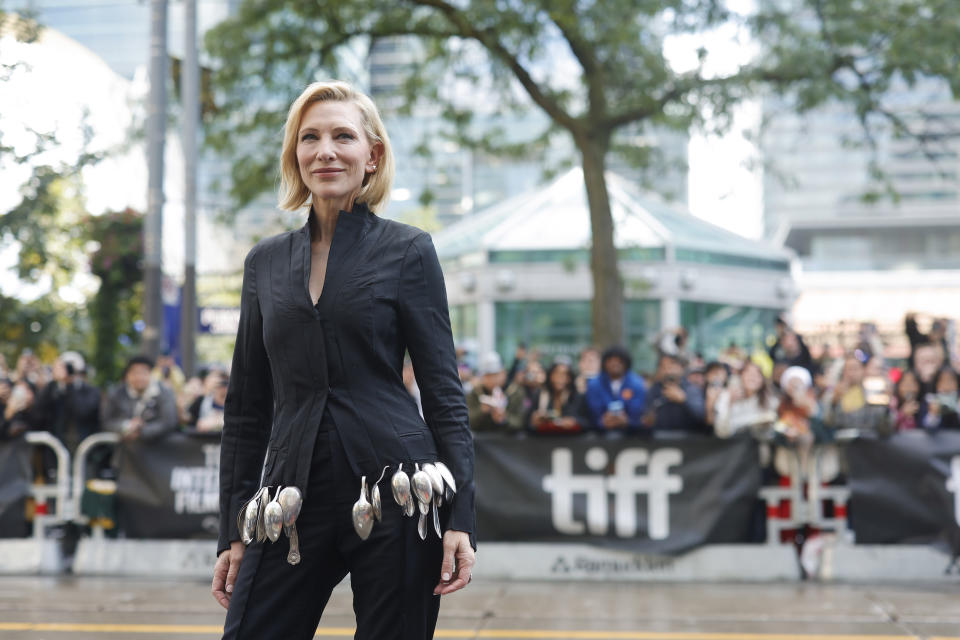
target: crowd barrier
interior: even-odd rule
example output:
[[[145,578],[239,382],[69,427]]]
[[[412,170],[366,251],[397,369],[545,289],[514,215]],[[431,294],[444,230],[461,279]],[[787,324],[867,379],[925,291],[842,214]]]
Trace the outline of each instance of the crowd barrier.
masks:
[[[730,548],[745,548],[756,558],[770,550],[766,570],[782,574],[784,558],[792,558],[791,531],[813,532],[845,547],[850,571],[862,570],[862,563],[850,561],[855,546],[866,544],[940,543],[955,560],[960,553],[960,433],[902,434],[884,441],[846,431],[837,443],[815,449],[807,465],[793,464],[789,481],[780,486],[762,485],[756,444],[751,438],[623,438],[613,439],[585,436],[509,436],[479,433],[476,438],[478,535],[482,545],[503,547],[520,542],[529,545],[528,561],[560,575],[617,576],[624,567],[645,567],[643,575],[661,575],[649,567],[675,566],[679,576],[738,570],[729,563]],[[219,437],[175,434],[161,441],[120,443],[116,434],[99,433],[80,443],[74,461],[56,437],[43,432],[27,434],[26,444],[53,449],[57,459],[56,485],[26,485],[38,508],[33,523],[32,539],[43,542],[50,527],[66,523],[91,524],[80,508],[90,452],[100,446],[121,446],[116,498],[121,534],[133,559],[161,538],[182,554],[193,554],[197,567],[211,561],[218,518]],[[824,482],[824,457],[838,446],[845,452],[844,483]],[[918,557],[927,574],[943,554],[925,547]],[[919,562],[902,548],[888,552],[916,570]],[[10,517],[11,491],[1,491],[0,519]],[[590,550],[549,560],[555,548]],[[757,513],[767,544],[756,544]],[[698,558],[688,570],[677,564],[679,557]],[[0,489],[12,487],[10,477],[0,475]],[[92,539],[103,540],[103,529],[94,525]],[[517,567],[503,563],[503,571],[519,571]],[[23,445],[0,443],[0,455],[6,447]]]

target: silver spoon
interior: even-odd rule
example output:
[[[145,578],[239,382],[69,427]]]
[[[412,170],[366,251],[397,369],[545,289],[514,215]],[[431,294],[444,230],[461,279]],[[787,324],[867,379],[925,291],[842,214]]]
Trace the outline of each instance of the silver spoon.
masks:
[[[264,526],[267,538],[272,542],[276,542],[279,538],[282,531],[283,523],[283,517],[282,508],[278,500],[280,489],[279,486],[273,501],[269,501],[264,510]]]
[[[369,536],[373,527],[373,507],[367,499],[366,476],[362,476],[360,497],[354,504],[352,510],[352,518],[355,531],[362,540],[366,540]]]
[[[446,498],[448,502],[457,491],[455,479],[451,471],[444,463],[437,461],[434,465],[440,473],[447,487],[447,493]]]
[[[415,464],[416,471],[412,478],[412,485],[413,493],[419,504],[419,510],[422,515],[426,515],[432,500],[433,493],[432,482],[429,475],[421,469],[419,464]]]
[[[283,513],[283,521],[284,529],[290,541],[290,546],[287,558],[288,563],[292,565],[298,564],[301,559],[299,548],[299,538],[295,522],[302,508],[302,495],[299,489],[295,487],[288,486],[281,491],[278,497]]]
[[[417,529],[421,540],[426,540],[426,515],[422,513],[419,516]]]
[[[412,496],[409,476],[402,470],[402,462],[391,478],[391,486],[393,498],[406,514],[408,501],[412,506]],[[410,512],[405,515],[412,515]]]
[[[242,521],[241,534],[242,540],[245,545],[249,545],[254,541],[257,531],[257,519],[259,508],[257,500],[259,492],[247,502],[242,512]]]
[[[381,521],[382,519],[381,497],[379,487],[379,483],[384,477],[389,466],[385,466],[380,477],[373,485],[371,489],[371,503],[373,510],[373,515],[377,521]]]
[[[438,499],[442,502],[444,489],[444,481],[438,469],[431,463],[427,463],[423,465],[423,469],[430,478],[431,481],[433,500],[435,504]]]
[[[442,498],[440,494],[437,494],[434,498],[432,513],[433,519],[433,523],[434,529],[438,537],[442,538],[442,534],[440,528],[439,517],[438,513]]]
[[[269,498],[269,487],[263,487],[256,498],[258,507],[257,516],[256,536],[255,537],[256,542],[263,542],[266,538],[266,531],[264,521],[265,510],[266,504]]]

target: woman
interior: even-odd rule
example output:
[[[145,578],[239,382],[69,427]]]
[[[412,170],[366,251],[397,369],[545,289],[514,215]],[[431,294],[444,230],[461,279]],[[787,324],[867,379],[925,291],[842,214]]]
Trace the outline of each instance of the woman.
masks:
[[[765,435],[766,431],[777,421],[779,401],[766,381],[760,368],[756,363],[748,360],[742,367],[739,376],[731,378],[728,386],[720,391],[716,401],[714,427],[715,434],[722,438],[730,437],[741,431],[749,431],[758,437]]]
[[[949,366],[944,366],[937,374],[935,380],[935,394],[929,394],[926,400],[926,411],[921,421],[924,428],[931,430],[942,429],[960,429],[960,418],[958,418],[958,390],[960,390],[960,381],[956,372]]]
[[[313,637],[332,588],[350,573],[359,638],[432,638],[441,596],[468,584],[475,557],[473,451],[462,387],[459,380],[442,273],[430,236],[416,228],[377,217],[390,192],[394,166],[389,140],[373,101],[343,82],[312,83],[291,105],[285,126],[281,163],[280,207],[292,211],[310,203],[305,226],[259,242],[245,258],[240,321],[226,401],[220,468],[221,519],[212,593],[227,610],[224,638],[291,639]],[[457,493],[440,509],[443,537],[420,535],[417,518],[407,518],[391,496],[391,474],[413,472],[414,464],[441,461],[451,470]],[[295,523],[299,539],[299,558],[292,553],[289,535],[243,547],[237,517],[245,503],[265,486],[273,497],[281,486],[300,489],[303,507]],[[372,500],[374,484],[383,495],[381,521],[375,523],[365,506],[365,526],[354,525],[350,506]],[[421,391],[424,419],[402,381],[404,350],[410,354]]]
[[[916,373],[911,369],[905,369],[896,385],[891,408],[895,432],[917,429],[921,406],[921,383]]]
[[[578,419],[582,412],[582,398],[576,389],[574,376],[568,363],[560,360],[553,362],[546,373],[546,383],[536,396],[535,405],[530,417],[530,426],[533,431],[542,432],[551,431],[578,432],[582,429]]]

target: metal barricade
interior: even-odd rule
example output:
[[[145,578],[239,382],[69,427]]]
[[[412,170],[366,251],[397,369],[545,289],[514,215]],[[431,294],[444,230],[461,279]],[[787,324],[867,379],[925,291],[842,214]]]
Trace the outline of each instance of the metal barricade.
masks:
[[[52,524],[65,522],[73,518],[76,506],[70,494],[70,453],[59,439],[49,432],[29,431],[23,434],[27,442],[33,445],[48,447],[54,451],[57,462],[57,481],[55,485],[31,484],[31,491],[36,503],[33,527],[34,538],[44,538],[46,529]],[[52,513],[49,507],[52,499],[53,507]]]
[[[781,532],[808,526],[821,531],[835,533],[840,541],[848,541],[852,538],[847,519],[847,507],[851,492],[847,486],[824,485],[824,457],[832,452],[832,445],[814,446],[804,465],[804,458],[797,449],[789,447],[780,448],[791,456],[791,472],[789,486],[765,486],[760,489],[759,497],[765,502],[767,545],[781,545]],[[780,506],[785,500],[789,506],[789,516],[782,516]],[[833,513],[829,518],[826,514],[828,503],[832,508]]]
[[[74,499],[77,505],[77,510],[73,519],[80,524],[87,524],[89,519],[80,512],[79,507],[86,483],[86,474],[87,458],[90,452],[98,446],[115,445],[120,442],[120,434],[112,432],[100,432],[87,437],[78,445],[73,463],[72,488]],[[93,527],[93,535],[98,538],[103,536],[103,529],[99,527]]]

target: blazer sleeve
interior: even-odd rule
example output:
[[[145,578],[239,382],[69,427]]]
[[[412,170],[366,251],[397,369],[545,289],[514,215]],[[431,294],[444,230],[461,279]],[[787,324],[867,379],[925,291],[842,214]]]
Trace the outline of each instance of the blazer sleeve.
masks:
[[[243,503],[250,499],[259,487],[262,465],[272,425],[273,401],[271,369],[263,342],[263,326],[256,286],[256,246],[247,256],[244,265],[239,327],[234,350],[224,411],[224,425],[221,437],[220,468],[220,522],[217,554],[229,548],[232,541],[240,540],[236,517]]]
[[[475,495],[473,438],[470,429],[464,391],[459,377],[451,328],[444,280],[436,250],[429,235],[422,232],[412,240],[406,250],[401,269],[398,297],[401,334],[410,354],[421,397],[424,419],[437,441],[440,459],[451,469],[457,484],[457,494],[453,500],[447,528],[469,533],[472,545],[475,549]]]

